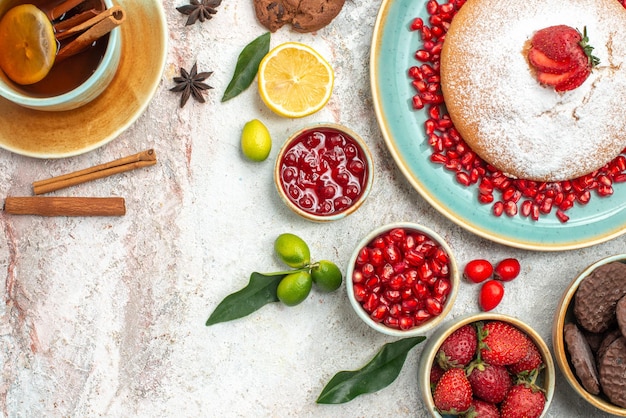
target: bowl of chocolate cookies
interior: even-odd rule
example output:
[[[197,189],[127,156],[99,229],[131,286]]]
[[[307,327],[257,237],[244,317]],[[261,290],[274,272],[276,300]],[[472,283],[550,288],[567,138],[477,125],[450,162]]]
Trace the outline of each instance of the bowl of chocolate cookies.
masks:
[[[626,254],[619,254],[602,259],[589,266],[576,277],[566,289],[557,308],[554,319],[552,336],[556,362],[570,386],[585,400],[600,410],[618,416],[626,416]]]

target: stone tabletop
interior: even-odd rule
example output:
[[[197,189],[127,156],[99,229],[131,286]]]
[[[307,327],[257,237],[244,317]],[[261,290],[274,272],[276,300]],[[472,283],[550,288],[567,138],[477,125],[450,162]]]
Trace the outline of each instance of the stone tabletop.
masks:
[[[474,258],[500,259],[514,256],[522,262],[522,276],[506,285],[506,296],[496,312],[517,316],[536,329],[551,348],[551,321],[563,289],[580,271],[600,258],[624,252],[625,237],[579,250],[548,252],[521,250],[490,242],[461,228],[431,207],[405,180],[386,147],[375,117],[369,81],[369,50],[379,4],[348,0],[338,17],[326,28],[304,35],[284,27],[271,35],[271,46],[292,40],[310,45],[328,59],[337,74],[332,100],[319,113],[293,121],[273,114],[260,100],[255,84],[239,96],[222,104],[220,99],[229,82],[242,47],[267,30],[258,23],[250,0],[224,0],[212,20],[185,27],[186,18],[174,9],[187,1],[163,1],[169,31],[167,62],[155,96],[141,117],[116,139],[99,149],[71,158],[45,160],[26,157],[0,150],[0,189],[2,196],[30,194],[32,181],[88,167],[154,147],[158,156],[157,165],[52,193],[58,196],[120,196],[126,198],[127,214],[120,218],[47,217],[0,215],[0,276],[4,278],[0,311],[0,412],[8,417],[427,417],[418,392],[416,370],[422,346],[412,349],[398,378],[389,387],[341,405],[319,405],[314,402],[326,383],[337,371],[359,369],[387,342],[396,340],[370,329],[352,311],[344,288],[327,295],[314,290],[308,300],[292,308],[273,303],[240,320],[205,327],[206,318],[224,297],[246,285],[251,273],[282,270],[271,246],[279,233],[292,232],[309,242],[313,258],[334,260],[344,271],[355,244],[374,227],[396,221],[414,221],[432,228],[448,241],[460,266]],[[374,156],[375,179],[371,195],[362,207],[347,219],[325,224],[312,223],[293,214],[279,199],[272,180],[273,164],[280,145],[293,132],[313,122],[333,122],[346,125],[364,137]],[[182,110],[178,105],[179,96],[169,91],[181,66],[188,69],[196,62],[200,71],[213,71],[206,104],[190,100]],[[240,154],[239,137],[243,124],[256,117],[267,125],[274,141],[269,159],[260,163],[249,162]],[[603,417],[583,402],[557,373],[555,396],[547,417]],[[477,287],[463,282],[449,319],[477,311]]]

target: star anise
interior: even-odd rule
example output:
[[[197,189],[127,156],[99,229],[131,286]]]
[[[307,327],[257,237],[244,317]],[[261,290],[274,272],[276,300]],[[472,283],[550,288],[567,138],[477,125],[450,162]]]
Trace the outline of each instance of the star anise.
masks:
[[[220,5],[222,0],[190,0],[190,4],[175,8],[181,13],[189,16],[186,22],[185,26],[192,25],[199,20],[201,23],[212,18],[212,15],[217,13],[216,8]]]
[[[205,72],[197,73],[197,63],[196,62],[188,73],[184,68],[180,67],[180,76],[174,77],[173,79],[176,84],[170,91],[178,92],[182,92],[180,103],[180,108],[184,107],[190,96],[199,102],[204,103],[205,99],[202,92],[206,90],[214,88],[203,82],[203,81],[213,74],[213,72]]]

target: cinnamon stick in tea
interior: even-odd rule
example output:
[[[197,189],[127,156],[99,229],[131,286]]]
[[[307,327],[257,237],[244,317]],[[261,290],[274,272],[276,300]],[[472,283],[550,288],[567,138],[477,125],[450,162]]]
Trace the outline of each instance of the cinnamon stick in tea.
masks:
[[[26,197],[6,197],[4,204],[4,211],[9,214],[22,215],[57,216],[122,216],[126,214],[125,202],[124,198],[118,197],[50,197],[28,196]]]
[[[33,182],[33,190],[34,194],[38,195],[80,184],[93,180],[139,168],[150,166],[156,164],[156,153],[152,148],[145,151],[100,165],[48,179]]]

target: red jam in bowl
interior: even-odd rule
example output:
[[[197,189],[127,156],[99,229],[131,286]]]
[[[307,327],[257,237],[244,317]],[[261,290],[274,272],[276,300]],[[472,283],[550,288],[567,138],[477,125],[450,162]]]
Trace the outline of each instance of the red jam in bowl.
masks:
[[[390,328],[407,330],[420,325],[441,314],[452,290],[452,282],[449,254],[434,240],[420,231],[402,228],[394,228],[378,236],[359,251],[353,271],[352,278],[353,290],[355,299],[375,322],[381,323]]]
[[[353,206],[366,191],[370,174],[365,153],[359,143],[350,135],[331,127],[320,127],[305,130],[293,139],[283,152],[278,167],[278,182],[286,197],[299,209],[309,214],[320,216],[338,215]]]

